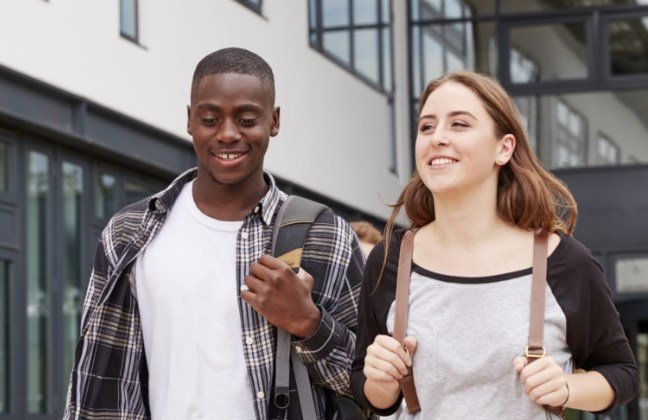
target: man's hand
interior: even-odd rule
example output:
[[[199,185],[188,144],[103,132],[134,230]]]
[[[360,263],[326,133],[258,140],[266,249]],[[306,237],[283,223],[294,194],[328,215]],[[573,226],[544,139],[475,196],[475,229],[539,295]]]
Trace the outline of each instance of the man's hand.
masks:
[[[285,263],[268,255],[262,255],[258,262],[251,263],[249,274],[245,279],[245,285],[240,293],[241,297],[272,324],[287,331],[300,338],[310,337],[316,330],[321,320],[321,313],[312,300],[311,293],[314,281],[312,276],[301,268],[298,275]]]
[[[528,394],[529,398],[538,404],[559,407],[565,405],[569,399],[569,390],[566,384],[566,375],[563,370],[556,362],[554,358],[549,356],[541,358],[529,364],[526,358],[520,356],[515,358],[513,362],[515,371],[519,374],[520,380],[524,386],[525,393]]]

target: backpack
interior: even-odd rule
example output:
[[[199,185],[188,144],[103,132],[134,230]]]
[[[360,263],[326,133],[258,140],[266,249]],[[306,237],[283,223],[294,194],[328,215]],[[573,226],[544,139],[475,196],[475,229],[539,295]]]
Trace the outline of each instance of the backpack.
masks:
[[[306,368],[297,354],[291,351],[291,340],[290,333],[278,328],[275,358],[275,373],[274,400],[270,403],[280,410],[288,410],[288,413],[300,413],[302,419],[317,419],[316,415],[309,376]],[[279,210],[273,228],[271,254],[288,265],[297,273],[301,265],[304,244],[307,238],[309,229],[319,215],[329,207],[299,196],[289,196]],[[349,397],[338,395],[331,395],[335,412],[326,414],[334,419],[346,420],[367,419],[370,415],[361,408]],[[291,375],[297,390],[300,411],[294,410],[289,409],[291,403],[290,392]]]

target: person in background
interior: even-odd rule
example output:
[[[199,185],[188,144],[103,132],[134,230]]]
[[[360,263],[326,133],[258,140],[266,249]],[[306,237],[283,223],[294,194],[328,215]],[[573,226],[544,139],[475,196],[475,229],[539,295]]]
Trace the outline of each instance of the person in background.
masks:
[[[361,220],[357,221],[350,222],[351,227],[355,232],[359,240],[361,246],[365,255],[367,257],[376,244],[378,244],[383,238],[381,232],[370,223],[366,221]]]

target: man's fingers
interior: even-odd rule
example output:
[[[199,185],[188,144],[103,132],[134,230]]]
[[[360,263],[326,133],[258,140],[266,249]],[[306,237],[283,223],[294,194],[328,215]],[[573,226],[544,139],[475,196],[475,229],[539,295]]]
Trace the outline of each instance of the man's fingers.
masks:
[[[306,271],[302,268],[300,266],[298,274],[297,275],[300,279],[306,283],[310,290],[312,288],[314,284],[314,278]]]
[[[287,264],[280,260],[267,254],[264,254],[259,258],[258,263],[261,264],[261,265],[270,269],[277,269],[284,268],[288,267]]]

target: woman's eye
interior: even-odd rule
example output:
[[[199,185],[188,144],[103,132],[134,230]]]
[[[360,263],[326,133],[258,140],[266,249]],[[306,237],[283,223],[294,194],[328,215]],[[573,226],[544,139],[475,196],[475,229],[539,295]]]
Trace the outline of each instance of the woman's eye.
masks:
[[[432,130],[434,130],[435,127],[431,124],[422,124],[419,130],[422,132],[426,132]]]
[[[452,123],[453,128],[454,127],[468,127],[468,124],[462,121],[456,121]]]

